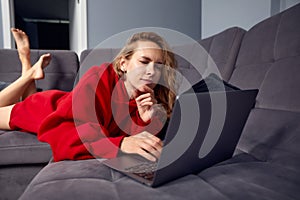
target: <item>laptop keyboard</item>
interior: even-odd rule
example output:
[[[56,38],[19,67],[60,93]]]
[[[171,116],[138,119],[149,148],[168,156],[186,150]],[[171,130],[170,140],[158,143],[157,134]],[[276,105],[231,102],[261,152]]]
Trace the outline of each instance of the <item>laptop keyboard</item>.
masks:
[[[127,173],[132,173],[148,180],[152,180],[154,176],[154,172],[156,171],[157,167],[157,163],[155,162],[146,162],[130,167],[129,167],[125,169]]]

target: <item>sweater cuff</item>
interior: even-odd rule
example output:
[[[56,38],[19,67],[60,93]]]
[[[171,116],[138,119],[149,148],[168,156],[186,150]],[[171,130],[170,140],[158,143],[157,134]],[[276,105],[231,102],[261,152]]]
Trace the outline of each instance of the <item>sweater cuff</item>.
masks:
[[[125,136],[118,136],[120,137],[116,137],[104,138],[99,140],[95,142],[85,143],[86,146],[89,151],[94,157],[99,158],[113,158],[117,156],[120,149],[120,146],[122,141]]]
[[[139,114],[138,109],[136,112],[136,119],[137,119],[136,123],[141,126],[148,126],[146,125],[150,124],[151,120],[149,120],[146,122],[143,121]]]

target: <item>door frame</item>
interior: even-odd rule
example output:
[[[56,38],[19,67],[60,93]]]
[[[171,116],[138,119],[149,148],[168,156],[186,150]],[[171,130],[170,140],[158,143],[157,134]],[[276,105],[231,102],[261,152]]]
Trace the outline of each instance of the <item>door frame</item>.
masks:
[[[14,27],[15,22],[14,17],[14,1],[12,0],[1,0],[1,5],[2,19],[2,23],[3,41],[3,48],[9,48],[7,49],[15,48],[15,43],[12,37],[10,30],[11,27]]]
[[[87,0],[79,0],[73,1],[75,0],[69,0],[69,13],[70,27],[69,31],[70,43],[70,48],[71,50],[76,52],[78,56],[84,50],[88,48],[87,24]]]
[[[75,51],[79,55],[81,51],[88,48],[87,27],[87,0],[69,0],[70,22],[69,37],[70,35],[70,50]],[[10,28],[15,26],[14,0],[0,0],[1,4],[2,21],[3,43],[3,48],[9,48],[7,49],[15,48],[15,43],[11,34]]]

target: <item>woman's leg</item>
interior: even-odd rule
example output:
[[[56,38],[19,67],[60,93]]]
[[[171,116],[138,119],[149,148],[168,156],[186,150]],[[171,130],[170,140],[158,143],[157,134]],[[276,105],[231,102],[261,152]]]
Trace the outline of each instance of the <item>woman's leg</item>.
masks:
[[[22,76],[25,76],[28,70],[30,70],[32,66],[31,64],[30,57],[30,46],[28,37],[25,32],[15,28],[12,28],[11,31],[15,40],[16,43],[19,56],[22,66]],[[28,83],[20,97],[23,99],[24,99],[37,91],[36,90],[35,80],[31,80],[31,81],[32,82]],[[51,58],[47,56],[47,58],[44,58],[43,65],[42,67],[44,67],[49,64]],[[44,78],[44,74],[42,74],[40,78]]]
[[[0,92],[0,107],[3,107],[11,105],[16,103],[19,102],[20,98],[24,93],[30,84],[35,80],[41,79],[44,78],[44,74],[43,69],[49,62],[51,58],[49,54],[43,54],[39,59],[32,67],[22,74],[22,76],[20,77],[15,81],[7,87]]]
[[[29,40],[27,35],[22,31],[18,29],[12,28],[11,31],[15,39],[19,56],[22,66],[22,74],[20,78],[19,78],[6,88],[0,92],[0,107],[2,107],[14,104],[20,101],[21,97],[23,99],[32,94],[36,92],[35,81],[36,80],[44,78],[43,68],[48,65],[51,59],[50,54],[46,54],[42,55],[36,64],[32,68],[30,60],[30,53]]]
[[[2,107],[0,107],[0,129],[5,130],[11,130],[11,129],[9,125],[11,112],[13,107],[14,107],[14,103],[13,105]]]
[[[17,29],[12,28],[11,30],[15,39],[19,56],[22,66],[22,75],[15,81],[7,87],[0,92],[0,129],[10,130],[9,124],[11,112],[13,108],[15,103],[19,102],[21,97],[26,97],[31,94],[36,92],[35,81],[36,80],[44,78],[43,68],[47,66],[50,62],[51,58],[50,54],[46,54],[42,55],[36,63],[32,67],[30,60],[30,54],[29,41],[27,36],[24,32]]]

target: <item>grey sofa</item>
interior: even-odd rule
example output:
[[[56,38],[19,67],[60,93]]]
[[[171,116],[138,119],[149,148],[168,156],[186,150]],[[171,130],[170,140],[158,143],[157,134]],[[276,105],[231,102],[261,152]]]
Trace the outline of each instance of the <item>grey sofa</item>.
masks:
[[[150,188],[134,181],[127,177],[104,166],[100,160],[93,159],[92,160],[51,162],[44,167],[51,154],[43,156],[44,160],[38,163],[42,164],[43,169],[37,174],[20,197],[21,200],[44,199],[198,199],[277,199],[284,200],[299,199],[300,194],[300,96],[300,5],[299,4],[279,14],[269,18],[255,25],[248,31],[235,27],[231,28],[200,42],[213,58],[225,80],[243,89],[259,88],[259,92],[254,109],[252,109],[233,157],[214,166],[208,168],[196,174],[188,175],[157,188]],[[9,199],[8,190],[2,190],[6,188],[2,176],[8,180],[11,166],[18,170],[25,168],[19,164],[6,165],[1,163],[0,173],[1,179],[0,191]],[[179,68],[190,81],[195,81],[201,77],[194,73],[193,67],[183,59],[178,57]],[[98,51],[97,56],[110,60],[113,53],[112,49]],[[0,138],[1,149],[6,143],[2,137],[11,133],[3,131]],[[84,59],[90,51],[84,51],[80,59],[83,64]],[[7,156],[0,152],[0,159],[9,157],[10,152],[6,151]],[[18,133],[12,132],[14,137],[18,137]],[[28,159],[33,155],[27,154]],[[17,174],[13,170],[11,175]],[[19,178],[23,171],[19,171]],[[15,141],[11,137],[10,141]]]
[[[51,150],[48,144],[39,142],[34,134],[26,133],[18,131],[8,131],[0,130],[0,199],[17,199],[23,192],[32,179],[50,160],[52,156]],[[49,66],[45,70],[45,79],[36,81],[37,87],[42,90],[57,89],[68,91],[72,90],[77,74],[79,67],[79,62],[78,57],[75,52],[60,50],[31,50],[31,58],[32,64],[38,60],[39,56],[47,52],[50,52],[52,56],[52,60]],[[21,67],[16,50],[8,49],[0,49],[0,79],[2,83],[10,83],[19,77],[21,72]]]

